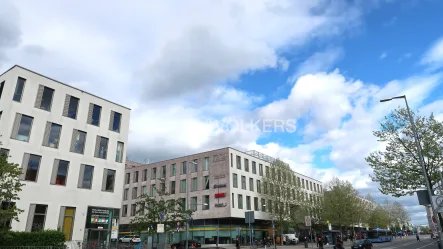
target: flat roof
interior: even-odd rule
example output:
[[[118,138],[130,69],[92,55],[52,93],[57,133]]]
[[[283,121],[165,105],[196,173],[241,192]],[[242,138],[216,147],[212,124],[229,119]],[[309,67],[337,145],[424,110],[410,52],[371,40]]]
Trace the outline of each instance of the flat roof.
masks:
[[[0,75],[1,76],[5,74],[14,68],[17,67],[27,71],[53,81],[63,85],[71,88],[83,92],[81,93],[85,93],[97,98],[101,99],[108,102],[119,106],[126,109],[131,110],[131,109],[127,107],[117,103],[111,101],[101,97],[88,92],[84,91],[80,89],[54,79],[31,70],[22,66],[16,64],[9,69],[2,73]]]

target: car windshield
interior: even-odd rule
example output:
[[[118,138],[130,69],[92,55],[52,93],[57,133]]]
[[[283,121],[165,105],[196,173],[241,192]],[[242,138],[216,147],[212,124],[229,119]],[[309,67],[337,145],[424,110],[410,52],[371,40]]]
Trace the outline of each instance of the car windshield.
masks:
[[[354,244],[356,245],[360,245],[364,244],[364,240],[356,240]]]

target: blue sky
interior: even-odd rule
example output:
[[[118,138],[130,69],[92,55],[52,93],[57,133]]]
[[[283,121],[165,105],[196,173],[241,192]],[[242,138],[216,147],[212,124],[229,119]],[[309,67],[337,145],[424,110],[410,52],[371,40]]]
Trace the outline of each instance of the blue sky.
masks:
[[[230,0],[209,2],[201,0],[175,1],[133,1],[131,5],[116,1],[79,1],[67,3],[51,0],[33,2],[18,0],[0,1],[0,67],[2,71],[17,64],[132,108],[128,152],[129,159],[155,161],[228,146],[243,150],[256,150],[287,161],[296,171],[327,182],[334,176],[351,181],[362,194],[371,193],[379,202],[387,198],[378,192],[376,183],[371,182],[368,175],[372,172],[364,160],[369,152],[383,148],[372,136],[372,131],[378,127],[379,121],[402,102],[379,104],[378,99],[406,93],[412,107],[424,114],[434,113],[443,122],[442,78],[443,52],[443,14],[443,1],[432,0],[316,1]],[[298,124],[296,132],[266,132],[248,127],[227,130],[223,125],[251,121],[294,121]],[[417,204],[415,196],[398,199],[410,210],[413,223],[426,224],[425,210]]]

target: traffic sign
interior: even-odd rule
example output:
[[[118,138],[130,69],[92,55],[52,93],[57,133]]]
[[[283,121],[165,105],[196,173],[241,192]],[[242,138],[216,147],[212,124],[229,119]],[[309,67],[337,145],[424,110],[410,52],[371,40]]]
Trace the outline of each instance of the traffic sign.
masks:
[[[305,216],[305,226],[310,227],[311,227],[311,217],[309,216]]]

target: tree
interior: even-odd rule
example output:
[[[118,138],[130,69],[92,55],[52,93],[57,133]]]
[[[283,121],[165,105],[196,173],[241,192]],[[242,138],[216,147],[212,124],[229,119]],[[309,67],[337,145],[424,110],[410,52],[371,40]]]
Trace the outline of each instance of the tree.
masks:
[[[341,231],[343,227],[347,227],[358,222],[360,218],[356,213],[361,210],[358,210],[358,205],[360,201],[358,198],[358,191],[353,187],[351,183],[347,181],[343,181],[337,178],[333,178],[326,187],[324,192],[323,211],[323,218],[330,221],[331,224],[339,226]]]
[[[381,124],[379,131],[372,132],[379,142],[386,143],[386,147],[384,151],[374,151],[365,159],[373,169],[372,180],[380,183],[380,191],[384,194],[389,194],[397,197],[414,194],[416,190],[424,186],[425,181],[419,159],[411,125],[410,124],[407,110],[403,108],[398,108],[393,111]],[[439,170],[443,165],[443,123],[436,120],[432,114],[428,118],[417,116],[412,112],[418,134],[418,139],[420,143],[424,160],[424,164],[429,181],[430,186],[435,186],[439,181]]]
[[[370,214],[368,222],[369,227],[374,228],[387,228],[389,224],[389,216],[387,211],[380,205],[376,205],[376,206],[372,211]]]
[[[397,224],[398,226],[398,227],[402,228],[405,224],[409,223],[411,219],[410,218],[409,214],[402,204],[396,201],[392,203],[391,208],[394,220],[393,219],[393,224]]]
[[[301,194],[303,194],[298,183],[296,182],[296,178],[293,171],[290,169],[289,165],[277,158],[270,166],[269,171],[267,170],[266,175],[262,178],[263,186],[263,195],[268,201],[266,208],[268,212],[274,220],[276,230],[283,234],[284,229],[286,228],[290,221],[298,221],[301,215],[305,214],[307,210],[300,198]],[[283,244],[283,240],[279,241]]]
[[[161,179],[163,188],[159,189],[155,187],[156,191],[158,194],[156,197],[145,194],[141,195],[136,203],[136,216],[131,221],[131,227],[140,234],[146,228],[149,235],[154,235],[156,232],[155,227],[159,224],[165,224],[165,232],[171,233],[178,221],[183,225],[187,218],[192,216],[193,212],[192,210],[186,210],[186,207],[184,199],[178,199],[170,198],[170,194],[166,190],[164,183]]]
[[[21,190],[23,185],[20,181],[20,176],[22,173],[20,166],[18,164],[10,163],[8,161],[8,156],[4,153],[0,153],[0,214],[0,230],[9,230],[10,228],[7,224],[12,220],[19,221],[18,216],[23,210],[16,207],[15,202],[20,199],[18,194]]]

